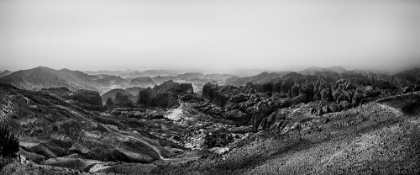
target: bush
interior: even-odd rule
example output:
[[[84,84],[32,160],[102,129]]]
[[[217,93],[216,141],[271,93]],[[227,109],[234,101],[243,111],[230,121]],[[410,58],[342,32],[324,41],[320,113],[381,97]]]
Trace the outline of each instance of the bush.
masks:
[[[9,162],[11,158],[14,158],[18,155],[16,154],[19,150],[19,142],[18,137],[11,133],[9,129],[6,125],[1,125],[0,128],[0,153],[2,161],[0,163],[1,163],[0,166],[1,167]]]

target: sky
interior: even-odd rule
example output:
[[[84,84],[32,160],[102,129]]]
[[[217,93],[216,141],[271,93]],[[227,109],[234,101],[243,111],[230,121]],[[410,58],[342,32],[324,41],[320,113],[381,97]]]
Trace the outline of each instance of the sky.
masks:
[[[420,64],[420,1],[410,0],[381,1],[367,0],[296,0],[290,1],[272,0],[258,0],[254,1],[236,0],[100,0],[0,0],[0,70],[16,70],[27,69],[39,66],[45,66],[57,69],[66,68],[74,70],[179,69],[188,69],[221,71],[241,69],[292,70],[313,66],[325,67],[340,65],[348,69],[396,69]]]

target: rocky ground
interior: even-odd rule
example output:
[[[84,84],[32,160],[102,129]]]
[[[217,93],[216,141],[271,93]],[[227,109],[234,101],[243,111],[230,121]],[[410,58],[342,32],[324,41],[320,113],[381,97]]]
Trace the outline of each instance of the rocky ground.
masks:
[[[420,94],[408,94],[366,104],[353,109],[289,123],[291,129],[285,127],[280,135],[267,133],[263,131],[257,133],[237,144],[230,145],[231,151],[225,154],[204,158],[181,165],[169,165],[159,169],[154,173],[161,174],[416,174],[420,173],[420,144],[419,140],[420,134],[420,122],[419,118],[420,106]],[[406,106],[415,106],[414,109],[406,110]]]
[[[133,102],[130,95],[115,91],[115,97],[108,97],[104,107],[102,98],[97,92],[85,90],[71,91],[65,88],[51,88],[34,91],[22,90],[9,85],[0,84],[0,111],[1,123],[9,126],[15,134],[19,135],[20,149],[18,158],[3,168],[0,174],[92,174],[420,174],[420,158],[419,132],[420,122],[420,96],[417,78],[407,78],[404,74],[392,79],[368,75],[357,76],[349,73],[339,76],[332,73],[325,72],[315,76],[310,76],[294,73],[285,74],[282,78],[267,83],[257,84],[247,83],[244,87],[220,86],[209,83],[203,86],[202,95],[195,94],[192,84],[168,81],[149,89],[139,89],[138,100]]]

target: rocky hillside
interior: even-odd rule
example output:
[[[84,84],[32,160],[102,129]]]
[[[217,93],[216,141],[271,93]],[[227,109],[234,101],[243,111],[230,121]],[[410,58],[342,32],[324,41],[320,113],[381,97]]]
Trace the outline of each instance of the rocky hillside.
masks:
[[[67,89],[44,90],[39,92],[32,92],[19,89],[9,85],[0,84],[0,116],[3,121],[12,128],[14,133],[19,134],[20,146],[20,154],[27,160],[26,164],[48,165],[53,166],[71,168],[88,172],[96,166],[112,166],[112,161],[136,162],[146,163],[165,158],[174,154],[167,150],[171,147],[179,148],[176,144],[158,138],[141,129],[145,125],[140,122],[133,120],[127,120],[124,124],[120,124],[118,118],[114,118],[108,115],[83,109],[46,93],[44,91],[67,91]],[[96,98],[91,98],[89,93],[83,92],[75,92],[72,98],[92,104],[101,105],[101,101],[98,93]],[[93,101],[88,99],[96,99]]]
[[[385,98],[349,110],[323,115],[319,117],[312,116],[305,105],[294,108],[284,115],[288,121],[282,126],[270,131],[277,132],[260,132],[249,137],[240,142],[228,146],[233,151],[220,155],[203,158],[193,162],[189,162],[181,165],[166,165],[155,170],[155,174],[284,174],[420,174],[420,128],[420,93],[411,93],[403,95]]]

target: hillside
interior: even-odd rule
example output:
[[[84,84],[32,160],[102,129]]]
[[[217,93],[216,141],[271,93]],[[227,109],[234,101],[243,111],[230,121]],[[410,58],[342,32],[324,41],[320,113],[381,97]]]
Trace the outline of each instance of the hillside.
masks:
[[[230,146],[232,151],[226,154],[206,158],[180,165],[168,165],[156,170],[156,174],[164,173],[169,174],[416,174],[420,173],[420,93],[415,93],[385,98],[353,109],[321,116],[291,121],[279,134],[258,133],[240,143]]]

